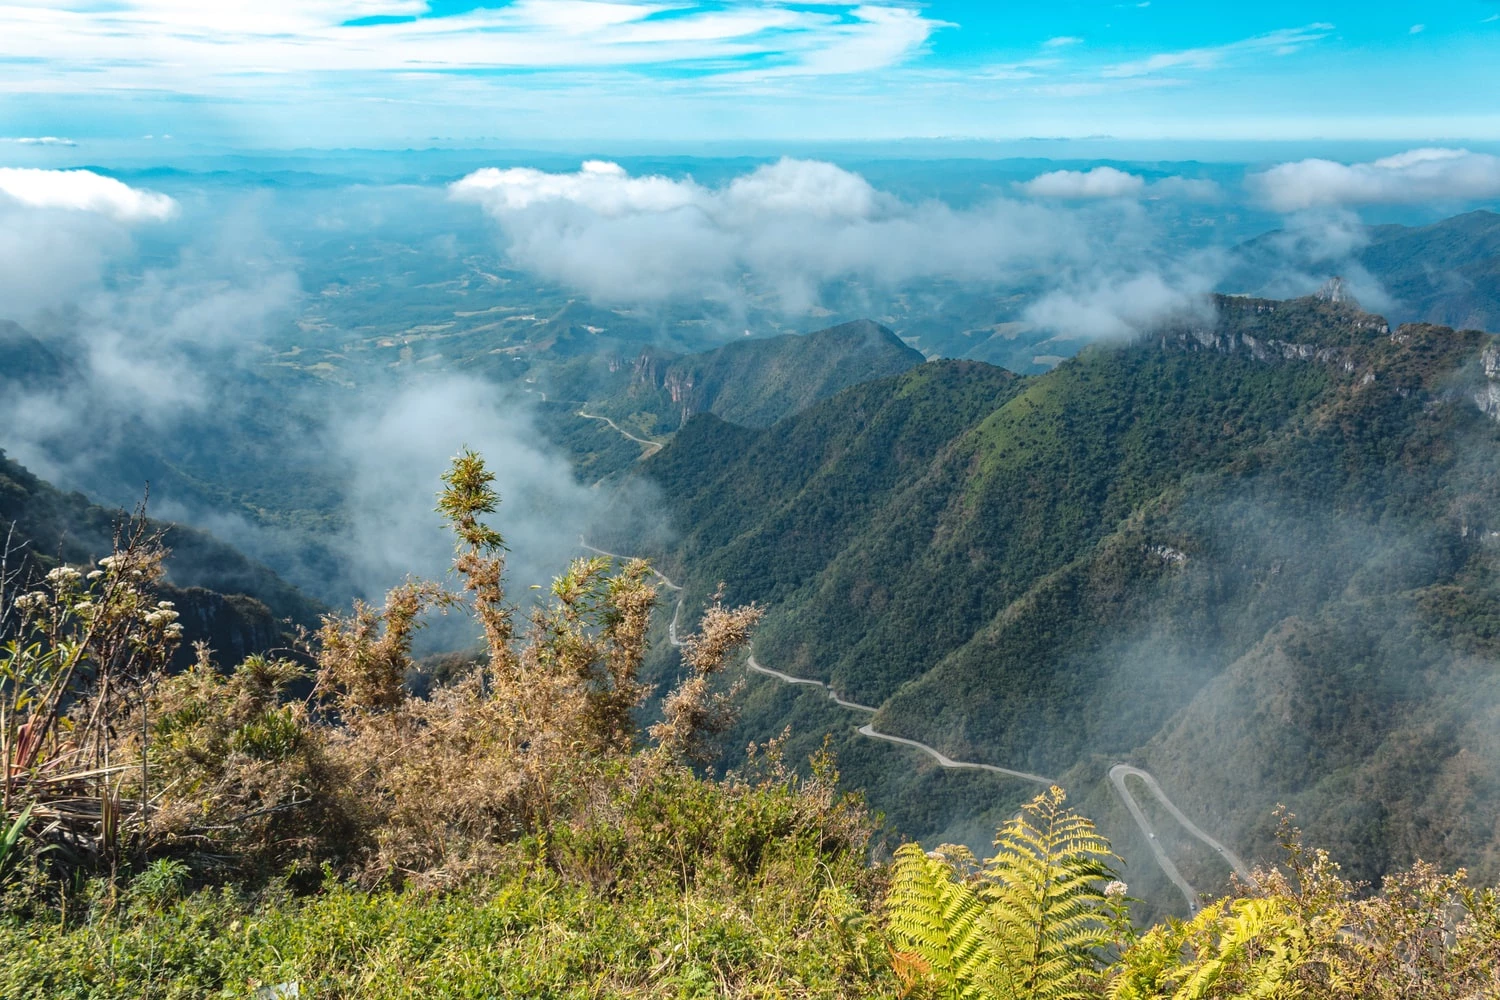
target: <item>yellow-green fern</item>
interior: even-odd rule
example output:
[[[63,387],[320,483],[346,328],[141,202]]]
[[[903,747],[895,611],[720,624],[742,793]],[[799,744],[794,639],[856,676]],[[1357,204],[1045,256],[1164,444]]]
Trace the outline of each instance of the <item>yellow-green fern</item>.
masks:
[[[1284,900],[1274,898],[1219,900],[1187,922],[1171,921],[1144,934],[1123,956],[1109,992],[1110,1000],[1207,1000],[1230,997],[1275,1000],[1300,995],[1295,975],[1307,962],[1310,949],[1306,927]]]
[[[942,997],[1065,1000],[1082,996],[1097,970],[1096,951],[1109,940],[1102,885],[1111,877],[1109,845],[1088,820],[1064,808],[1064,792],[1056,786],[1031,802],[997,833],[995,856],[980,867],[966,849],[945,847],[929,855],[913,844],[898,850],[886,906],[895,967],[912,988],[924,984]]]

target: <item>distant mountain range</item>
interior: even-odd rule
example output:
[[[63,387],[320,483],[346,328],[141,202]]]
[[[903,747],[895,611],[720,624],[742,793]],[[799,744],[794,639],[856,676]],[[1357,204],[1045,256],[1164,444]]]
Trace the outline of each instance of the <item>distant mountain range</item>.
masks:
[[[642,446],[623,436],[627,433],[646,441],[664,440],[699,414],[712,414],[746,427],[766,427],[854,385],[906,371],[923,363],[923,354],[907,346],[893,331],[870,321],[857,321],[806,334],[743,339],[703,353],[679,354],[648,347],[630,355],[610,353],[559,366],[546,381],[547,397],[540,410],[544,428],[588,478],[616,474],[630,468],[641,455]],[[600,425],[607,416],[619,430]],[[578,419],[581,409],[595,419]]]
[[[879,730],[923,740],[954,756],[1057,776],[1107,818],[1147,891],[1156,876],[1103,780],[1109,762],[1127,759],[1149,765],[1184,809],[1253,856],[1270,853],[1276,802],[1292,804],[1315,840],[1349,859],[1356,876],[1370,878],[1416,857],[1500,872],[1500,574],[1500,352],[1488,335],[1417,323],[1396,329],[1353,304],[1310,297],[1290,302],[1219,297],[1216,325],[1168,329],[1134,344],[1093,347],[1044,375],[1024,377],[977,362],[936,361],[850,388],[764,429],[699,414],[642,467],[672,508],[678,541],[656,554],[696,605],[722,580],[732,601],[761,600],[771,611],[755,643],[759,661],[782,672],[829,681],[844,697],[877,706]],[[835,731],[857,780],[912,833],[941,834],[974,793],[972,785],[918,786],[888,747],[876,768],[846,719],[817,692],[798,694],[755,679],[740,739],[764,738],[791,721],[804,741]],[[1228,875],[1218,858],[1185,862],[1207,885]]]
[[[587,394],[593,407],[650,434],[673,432],[696,413],[711,413],[743,426],[764,427],[853,385],[907,370],[924,362],[924,356],[904,343],[893,331],[865,319],[806,334],[742,339],[707,352],[683,355],[648,347],[631,356],[611,356],[593,361],[596,370],[587,373],[567,372],[558,388]],[[584,378],[592,379],[594,384],[577,384]]]
[[[1236,268],[1222,285],[1229,290],[1255,292],[1284,289],[1291,284],[1320,281],[1348,261],[1358,265],[1376,279],[1392,300],[1387,311],[1395,321],[1420,321],[1500,332],[1500,213],[1479,210],[1423,226],[1382,225],[1341,233],[1336,244],[1304,234],[1279,231],[1266,234],[1235,249]]]

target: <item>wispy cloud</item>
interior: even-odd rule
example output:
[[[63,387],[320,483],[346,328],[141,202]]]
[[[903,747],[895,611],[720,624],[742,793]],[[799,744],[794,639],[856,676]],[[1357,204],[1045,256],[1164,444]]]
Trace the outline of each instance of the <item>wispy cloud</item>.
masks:
[[[10,142],[21,145],[74,147],[78,144],[70,139],[52,136],[42,136],[38,137],[17,137],[2,139],[0,141]]]
[[[425,0],[227,0],[202,4],[168,0],[124,0],[104,6],[90,0],[0,3],[0,92],[155,89],[188,92],[287,86],[304,75],[446,73],[661,67],[710,75],[763,69],[819,75],[860,72],[897,63],[921,47],[939,23],[895,0],[810,5],[783,0],[524,0],[449,16],[432,16]],[[4,70],[6,59],[26,61]]]
[[[1084,41],[1081,37],[1073,36],[1057,36],[1049,39],[1043,43],[1043,47],[1052,49],[1066,47],[1080,44]]]
[[[1129,78],[1149,75],[1170,70],[1199,70],[1214,69],[1238,57],[1249,55],[1287,55],[1328,37],[1335,27],[1331,24],[1319,22],[1296,28],[1283,29],[1217,46],[1201,47],[1156,54],[1145,58],[1118,63],[1103,69],[1103,76],[1114,78]]]
[[[1409,30],[1409,34],[1416,35],[1425,31],[1427,25],[1418,23],[1420,24],[1413,24]]]

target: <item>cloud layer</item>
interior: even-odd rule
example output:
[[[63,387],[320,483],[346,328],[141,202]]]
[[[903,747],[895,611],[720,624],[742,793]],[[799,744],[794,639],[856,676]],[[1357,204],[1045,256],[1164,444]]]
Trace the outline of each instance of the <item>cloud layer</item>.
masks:
[[[1107,166],[1099,166],[1088,171],[1060,170],[1043,174],[1021,185],[1021,189],[1033,197],[1060,198],[1070,199],[1132,197],[1141,194],[1145,188],[1144,178]]]
[[[172,217],[178,209],[175,201],[168,196],[135,188],[114,179],[86,170],[59,170],[0,167],[0,201],[7,199],[29,208],[52,209],[100,213],[121,222],[164,221]]]
[[[883,292],[923,280],[1030,285],[1135,254],[1118,246],[1140,224],[1118,225],[1120,211],[1133,211],[1128,197],[1161,187],[1112,168],[1046,175],[1025,188],[1034,193],[1099,199],[1098,211],[996,197],[962,209],[937,201],[907,201],[873,187],[865,178],[829,163],[784,158],[711,188],[687,178],[633,177],[615,163],[591,162],[571,174],[524,168],[479,170],[450,186],[452,197],[482,206],[502,228],[513,263],[544,278],[573,287],[606,304],[641,304],[684,298],[735,303],[754,298],[790,313],[806,312],[830,282],[851,282]]]
[[[1282,164],[1248,178],[1249,188],[1269,207],[1278,212],[1293,212],[1311,208],[1368,204],[1409,204],[1431,202],[1479,200],[1500,197],[1500,157],[1460,149],[1420,148],[1367,163],[1345,164],[1323,159],[1310,159]]]

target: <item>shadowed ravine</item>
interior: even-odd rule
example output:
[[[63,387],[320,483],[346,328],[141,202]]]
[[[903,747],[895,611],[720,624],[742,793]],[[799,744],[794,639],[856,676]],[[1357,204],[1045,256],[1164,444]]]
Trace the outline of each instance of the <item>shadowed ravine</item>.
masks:
[[[1111,785],[1146,838],[1157,864],[1172,883],[1182,894],[1191,912],[1196,914],[1200,908],[1198,893],[1186,880],[1161,845],[1155,830],[1126,783],[1128,777],[1137,777],[1188,834],[1208,846],[1229,864],[1240,879],[1250,886],[1257,884],[1250,870],[1234,852],[1193,823],[1166,795],[1155,778],[1148,772],[1132,765],[1117,763],[1107,772]],[[925,743],[880,732],[867,723],[856,730],[865,737],[914,748],[931,757],[943,768],[983,770],[1046,786],[1057,784],[1053,779],[989,764],[955,760]],[[784,683],[822,688],[836,704],[853,711],[873,714],[878,709],[843,699],[827,684],[819,680],[795,677],[766,667],[757,662],[752,649],[746,663],[749,670]],[[679,647],[678,624],[684,599],[679,595],[669,627],[669,643]],[[629,558],[589,545],[580,537],[580,546],[585,550],[616,559]],[[681,593],[681,587],[653,568],[653,572],[667,589]]]

